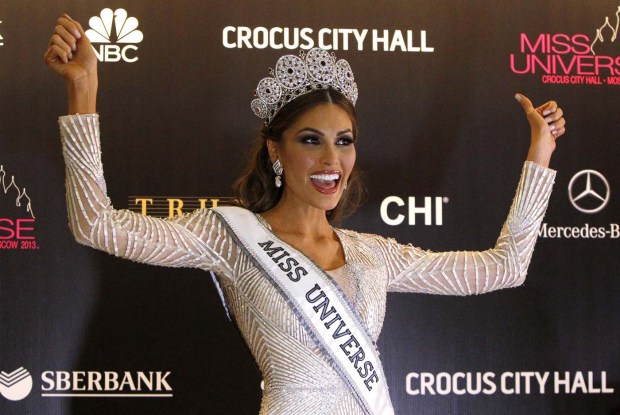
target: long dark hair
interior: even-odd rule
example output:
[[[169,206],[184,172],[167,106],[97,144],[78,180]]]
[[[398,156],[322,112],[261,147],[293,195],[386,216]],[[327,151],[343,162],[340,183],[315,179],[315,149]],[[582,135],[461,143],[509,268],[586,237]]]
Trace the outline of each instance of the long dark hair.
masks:
[[[297,98],[280,109],[268,126],[263,126],[258,137],[253,145],[245,172],[237,181],[234,186],[239,201],[242,206],[253,212],[258,213],[266,211],[276,205],[282,196],[282,188],[275,187],[274,183],[275,177],[268,151],[266,141],[270,139],[276,142],[281,142],[283,132],[287,129],[305,112],[319,105],[330,103],[339,106],[348,114],[351,120],[354,139],[358,137],[358,128],[357,117],[354,106],[344,95],[332,88],[316,90]],[[362,182],[358,168],[354,166],[348,180],[347,187],[337,205],[333,210],[327,211],[326,216],[329,221],[336,222],[352,214],[365,199],[366,192]]]

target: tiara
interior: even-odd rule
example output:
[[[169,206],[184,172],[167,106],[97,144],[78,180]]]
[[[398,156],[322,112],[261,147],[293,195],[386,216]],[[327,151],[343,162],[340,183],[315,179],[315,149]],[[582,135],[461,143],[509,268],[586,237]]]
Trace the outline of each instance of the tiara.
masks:
[[[355,105],[358,95],[358,89],[349,63],[343,59],[336,61],[335,55],[319,48],[313,48],[306,54],[302,50],[298,56],[292,55],[285,55],[279,58],[276,64],[275,71],[269,68],[270,77],[263,78],[258,84],[255,93],[256,98],[251,102],[251,107],[254,113],[268,126],[280,109],[293,100],[314,90],[327,89],[331,87],[340,92]]]

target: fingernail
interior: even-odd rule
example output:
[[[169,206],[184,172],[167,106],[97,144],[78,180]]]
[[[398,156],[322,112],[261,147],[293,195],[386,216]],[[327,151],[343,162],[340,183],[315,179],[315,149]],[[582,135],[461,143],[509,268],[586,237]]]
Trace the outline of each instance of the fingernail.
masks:
[[[552,110],[548,109],[543,112],[543,116],[545,116],[551,113],[551,111]]]
[[[79,31],[76,30],[75,32],[74,30],[73,34],[74,34],[76,38],[80,39],[81,37],[81,33],[80,35]]]
[[[548,123],[553,121],[552,117],[547,117],[546,119],[545,117],[545,121]],[[546,115],[545,113],[544,115]]]
[[[514,94],[516,95],[514,96],[517,101],[520,101],[521,97],[521,95],[517,93],[518,94]]]
[[[556,126],[552,125],[549,127],[552,132],[554,132],[556,130]]]
[[[77,48],[75,44],[72,45],[72,50],[75,51],[76,51]]]
[[[73,57],[72,53],[69,53],[68,58],[70,61]]]

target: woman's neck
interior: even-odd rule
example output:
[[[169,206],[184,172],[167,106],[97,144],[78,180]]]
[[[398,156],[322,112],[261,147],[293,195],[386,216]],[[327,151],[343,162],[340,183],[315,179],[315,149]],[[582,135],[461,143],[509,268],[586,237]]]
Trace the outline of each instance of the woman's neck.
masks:
[[[286,235],[297,238],[309,240],[333,239],[333,230],[326,217],[326,211],[306,205],[304,206],[292,206],[291,204],[280,203],[260,215],[268,222],[271,227],[273,232],[280,236]]]
[[[282,201],[271,209],[260,214],[269,224],[273,233],[279,238],[307,256],[316,264],[323,269],[329,270],[338,268],[344,265],[346,261],[344,249],[338,236],[327,220],[325,210],[318,209],[307,204],[298,204]]]

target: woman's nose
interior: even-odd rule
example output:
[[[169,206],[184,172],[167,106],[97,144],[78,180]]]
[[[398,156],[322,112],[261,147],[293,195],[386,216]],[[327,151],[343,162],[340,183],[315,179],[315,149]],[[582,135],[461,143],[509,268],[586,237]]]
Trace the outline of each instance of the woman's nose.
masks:
[[[322,153],[322,157],[321,161],[324,165],[328,165],[329,166],[334,165],[338,163],[338,160],[336,152],[334,146],[330,145],[327,145]]]

